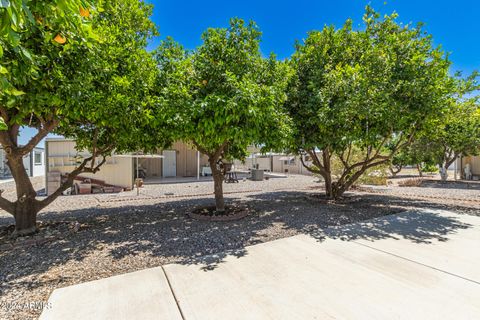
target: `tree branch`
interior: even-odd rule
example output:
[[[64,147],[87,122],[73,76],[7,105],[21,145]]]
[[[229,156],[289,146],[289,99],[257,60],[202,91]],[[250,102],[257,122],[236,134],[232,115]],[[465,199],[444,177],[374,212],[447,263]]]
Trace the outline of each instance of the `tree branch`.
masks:
[[[5,190],[0,190],[0,208],[11,214],[11,215],[15,216],[14,211],[15,213],[14,207],[14,203],[8,200],[2,196],[2,194],[4,191]]]
[[[31,138],[27,144],[22,147],[18,149],[20,153],[22,156],[27,154],[32,151],[35,146],[44,138],[58,125],[58,121],[54,120],[50,121],[46,121],[40,120],[43,121],[41,128],[39,128],[37,134]]]
[[[319,169],[312,168],[311,166],[307,166],[304,161],[302,155],[300,155],[300,160],[302,164],[308,171],[313,173],[322,175],[322,177],[325,173],[317,166],[315,166]]]
[[[228,141],[224,141],[222,144],[215,152],[212,156],[213,156],[213,159],[218,159],[221,155],[224,150],[224,148],[228,145]]]
[[[7,111],[4,107],[0,107],[0,115],[3,119],[6,124],[8,125],[8,123],[10,120],[10,118]]]
[[[73,185],[74,180],[79,174],[84,173],[92,173],[94,174],[99,171],[101,166],[106,162],[106,156],[102,154],[103,160],[96,166],[87,167],[88,162],[93,161],[95,157],[92,155],[91,157],[85,158],[79,166],[67,175],[67,180],[52,194],[41,201],[38,202],[38,206],[39,210],[47,206],[51,203],[66,190]]]
[[[198,144],[195,140],[192,140],[193,145],[197,148],[197,150],[206,155],[210,157],[210,153],[205,149]]]

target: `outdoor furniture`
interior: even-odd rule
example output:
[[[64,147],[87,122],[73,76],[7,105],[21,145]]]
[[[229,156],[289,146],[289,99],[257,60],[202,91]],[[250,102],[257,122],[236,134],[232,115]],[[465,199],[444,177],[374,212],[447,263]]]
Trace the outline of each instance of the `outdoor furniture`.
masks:
[[[229,163],[225,163],[222,165],[222,169],[224,176],[224,182],[229,183],[238,183],[239,181],[236,173],[234,170],[233,164]]]

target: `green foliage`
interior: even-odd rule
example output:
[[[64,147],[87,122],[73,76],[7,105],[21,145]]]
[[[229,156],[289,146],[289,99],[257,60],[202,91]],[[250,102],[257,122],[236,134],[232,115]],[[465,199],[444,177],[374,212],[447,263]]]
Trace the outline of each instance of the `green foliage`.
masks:
[[[9,126],[28,126],[75,138],[79,147],[91,150],[94,144],[96,149],[111,152],[114,148],[120,151],[136,148],[140,142],[148,142],[147,130],[140,130],[147,125],[150,118],[151,100],[150,95],[155,79],[155,63],[152,57],[146,50],[147,39],[156,33],[155,25],[149,19],[153,7],[142,2],[132,1],[98,1],[96,8],[90,7],[89,17],[79,17],[79,7],[85,2],[71,1],[58,1],[58,5],[52,4],[28,2],[26,7],[35,19],[22,24],[21,40],[18,46],[9,45],[2,60],[7,67],[8,84],[12,85],[13,91],[5,91],[0,97],[0,106],[3,110],[3,118]],[[56,43],[53,39],[59,32],[67,39],[65,44]],[[31,59],[25,59],[24,53],[30,54]],[[47,130],[46,124],[52,125]],[[64,24],[66,18],[70,22]]]
[[[26,0],[5,0],[0,2],[0,98],[10,101],[25,93],[21,89],[29,80],[36,79],[45,60],[51,59],[73,49],[78,45],[87,41],[91,42],[96,37],[92,32],[90,21],[90,14],[95,14],[97,10],[90,1],[76,0],[36,1]],[[63,45],[54,40],[66,41]]]
[[[266,59],[261,56],[259,48],[260,32],[253,22],[246,24],[241,19],[232,19],[229,28],[208,29],[202,36],[203,44],[193,52],[188,53],[170,39],[164,42],[157,51],[157,61],[160,67],[159,87],[165,88],[160,94],[160,116],[172,119],[171,124],[176,127],[180,139],[191,142],[207,155],[212,156],[221,154],[223,158],[244,158],[247,146],[254,144],[273,147],[281,143],[288,128],[288,120],[278,106],[286,99],[284,90],[288,79],[289,69],[286,63],[277,61],[273,55]]]
[[[208,156],[214,179],[215,194],[217,211],[224,212],[224,206],[222,186],[223,178],[217,162],[222,159],[243,159],[247,154],[247,147],[251,145],[274,148],[284,144],[289,131],[287,115],[279,108],[286,98],[285,89],[289,78],[290,70],[287,64],[279,61],[272,54],[267,60],[261,56],[259,46],[261,33],[253,22],[246,24],[241,19],[232,19],[228,28],[209,28],[202,36],[203,44],[192,52],[188,52],[168,38],[156,51],[157,62],[160,70],[157,84],[160,89],[155,116],[182,140],[192,144],[201,152]]]
[[[68,117],[55,128],[56,133],[75,138],[79,148],[92,149],[94,140],[97,148],[119,152],[140,149],[152,150],[154,139],[152,132],[154,120],[152,109],[155,99],[156,63],[151,54],[145,50],[149,38],[157,33],[155,26],[149,18],[152,13],[152,6],[135,0],[127,1],[113,0],[102,3],[102,12],[93,17],[94,31],[101,40],[93,47],[85,46],[69,55],[63,55],[67,66],[64,70],[58,85],[60,95],[70,96],[68,110],[64,107],[61,114]]]
[[[302,45],[297,43],[297,49],[291,60],[296,73],[289,87],[289,98],[286,106],[294,124],[293,149],[311,154],[316,150],[322,150],[324,157],[315,164],[322,175],[331,175],[329,156],[335,155],[343,160],[343,173],[334,185],[341,194],[370,167],[388,162],[394,154],[410,143],[415,133],[439,113],[445,103],[448,81],[448,71],[449,63],[440,49],[433,47],[431,39],[419,26],[401,25],[396,22],[396,14],[382,17],[367,6],[363,30],[352,30],[352,21],[347,21],[341,29],[326,27],[321,31],[310,32]],[[352,148],[357,148],[363,152],[362,160],[357,162],[349,158]],[[398,140],[392,151],[387,153],[387,145],[394,139]]]
[[[38,1],[23,1],[23,11],[33,16],[18,25],[18,29],[11,23],[11,30],[19,33],[19,40],[15,42],[1,34],[2,48],[1,72],[0,115],[6,125],[6,131],[0,131],[0,142],[4,148],[17,190],[17,201],[12,202],[0,196],[0,207],[14,215],[16,222],[16,231],[27,234],[35,231],[36,214],[51,202],[72,184],[76,175],[86,172],[96,173],[105,161],[105,157],[113,152],[135,151],[141,148],[152,149],[159,144],[158,137],[151,134],[153,129],[162,128],[153,116],[152,107],[156,101],[154,87],[157,75],[155,59],[146,49],[148,39],[157,33],[155,26],[150,19],[152,6],[136,0],[119,0],[97,1],[94,7],[84,7],[84,2],[72,0],[59,0],[54,2]],[[91,155],[79,160],[77,167],[70,172],[60,188],[44,199],[39,200],[23,165],[23,156],[51,132],[75,139],[79,150],[89,151]],[[18,145],[18,135],[21,126],[35,127],[38,131],[25,146]]]
[[[423,131],[419,132],[418,141],[413,144],[410,153],[414,158],[422,160],[422,162],[437,164],[444,168],[448,168],[455,160],[459,156],[477,155],[480,151],[480,110],[479,97],[475,92],[480,88],[477,81],[478,75],[476,72],[469,76],[463,79],[460,75],[450,78],[452,83],[450,97],[442,107],[443,108],[436,118],[432,119],[429,124]]]
[[[437,165],[430,163],[422,163],[421,170],[423,171],[421,172],[434,173],[438,172],[438,168]]]

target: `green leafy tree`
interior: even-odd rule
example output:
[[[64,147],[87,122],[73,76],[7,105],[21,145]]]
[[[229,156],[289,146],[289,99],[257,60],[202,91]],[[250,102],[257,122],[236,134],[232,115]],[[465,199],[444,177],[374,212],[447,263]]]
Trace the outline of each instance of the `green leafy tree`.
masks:
[[[0,142],[6,153],[7,161],[16,184],[17,198],[14,202],[0,196],[0,207],[14,216],[18,235],[35,232],[37,213],[49,204],[73,183],[74,177],[83,172],[98,172],[105,161],[105,157],[114,151],[119,152],[137,149],[141,146],[148,147],[149,138],[147,132],[152,119],[150,107],[152,102],[151,91],[156,77],[154,60],[146,50],[147,39],[157,31],[149,18],[152,7],[136,0],[110,1],[96,2],[96,7],[82,8],[88,10],[88,16],[83,12],[80,17],[60,14],[59,10],[68,10],[59,4],[27,1],[24,7],[34,18],[35,24],[30,21],[21,27],[18,43],[6,42],[1,62],[8,71],[8,81],[15,91],[0,95],[0,115],[8,129],[0,132]],[[50,132],[77,139],[78,150],[89,151],[90,155],[80,160],[78,165],[67,177],[60,189],[44,199],[38,199],[21,160]],[[18,145],[18,134],[22,126],[36,128],[37,132],[26,145]],[[85,38],[84,28],[69,28],[71,23],[87,23],[91,26]],[[50,14],[52,10],[58,13],[59,20]],[[70,22],[65,25],[61,24],[64,18]],[[54,39],[60,33],[63,39]],[[67,1],[57,1],[63,4]],[[30,55],[31,59],[23,57]]]
[[[445,180],[448,178],[448,169],[455,161],[458,157],[476,155],[480,153],[480,112],[479,97],[476,93],[480,87],[478,83],[478,73],[474,72],[473,74],[463,79],[460,75],[452,78],[454,84],[451,97],[444,106],[444,110],[438,118],[434,120],[421,137],[421,144],[429,148],[420,148],[419,152],[423,151],[431,158],[433,162],[439,166],[442,179]]]
[[[222,214],[225,210],[223,191],[223,175],[219,163],[224,160],[241,159],[245,157],[247,147],[252,144],[261,145],[266,148],[277,146],[283,139],[288,128],[285,115],[279,107],[286,98],[285,91],[289,70],[287,64],[277,61],[273,55],[269,59],[262,58],[259,47],[261,33],[253,22],[246,24],[241,19],[231,19],[229,28],[210,28],[202,36],[203,44],[193,52],[187,53],[180,47],[169,41],[165,42],[160,49],[162,59],[159,59],[160,72],[166,84],[161,86],[166,88],[161,96],[164,101],[165,108],[170,110],[159,112],[174,120],[180,139],[190,143],[207,156],[212,171],[217,212]]]
[[[91,14],[96,10],[90,1],[78,0],[36,1],[14,0],[0,1],[0,97],[10,96],[14,97],[25,93],[17,88],[25,78],[36,78],[45,54],[50,54],[54,55],[69,50],[85,40],[93,37],[90,21]],[[49,50],[37,51],[40,40],[50,43]],[[41,38],[33,34],[42,36]],[[65,44],[60,46],[55,44]]]
[[[326,193],[329,198],[339,198],[366,170],[379,165],[388,164],[396,153],[411,142],[415,134],[431,117],[435,117],[444,103],[449,63],[439,49],[433,48],[431,38],[422,31],[421,26],[414,27],[401,25],[396,22],[396,14],[382,17],[368,7],[363,19],[365,26],[363,30],[353,30],[351,20],[340,29],[326,27],[321,31],[310,32],[302,45],[298,44],[292,59],[296,74],[289,88],[289,98],[286,106],[295,126],[293,148],[296,152],[309,154],[313,162],[307,169],[322,176],[325,181]],[[332,155],[338,157],[343,165],[342,173],[336,177],[332,177],[331,162]],[[353,149],[360,150],[363,154],[360,161],[351,158]],[[385,147],[393,140],[397,140],[390,150]]]
[[[444,181],[448,178],[448,169],[458,157],[462,156],[477,155],[480,151],[480,109],[476,92],[479,88],[477,79],[479,75],[475,72],[469,76],[463,79],[460,74],[450,78],[449,97],[445,102],[442,109],[435,118],[430,119],[430,123],[424,127],[424,129],[417,134],[413,143],[407,148],[394,157],[392,163],[407,165],[416,165],[420,175],[428,168],[439,167],[441,176]]]
[[[439,157],[437,162],[441,169],[442,180],[448,179],[448,169],[459,156],[467,156],[478,155],[480,151],[480,107],[477,103],[469,102],[462,102],[454,106],[449,113],[446,121],[443,125],[440,131],[433,141],[440,148]]]
[[[422,177],[424,171],[430,172],[436,168],[437,160],[437,154],[438,148],[429,141],[420,136],[415,138],[411,144],[395,153],[395,154],[392,158],[390,165],[390,171],[394,177],[406,166],[414,166],[416,167],[420,177]],[[396,141],[394,139],[388,148],[391,151],[394,146]]]

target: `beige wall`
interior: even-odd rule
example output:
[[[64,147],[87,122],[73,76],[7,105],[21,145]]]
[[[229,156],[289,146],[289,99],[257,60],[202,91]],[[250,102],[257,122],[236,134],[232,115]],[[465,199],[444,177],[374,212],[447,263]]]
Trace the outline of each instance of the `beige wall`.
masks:
[[[468,162],[471,166],[472,174],[476,176],[480,176],[480,156],[471,156],[469,157],[463,157],[462,160],[462,175],[464,174],[463,170],[465,167]]]
[[[262,156],[258,156],[255,158],[246,158],[243,164],[240,160],[235,160],[234,163],[235,167],[238,169],[246,170],[254,168],[255,165],[258,164],[260,170],[272,171],[272,163],[271,156],[267,156],[261,157]]]
[[[133,159],[129,157],[114,157],[108,157],[106,162],[97,173],[93,174],[89,173],[82,173],[81,176],[104,180],[106,183],[127,188],[133,186]],[[75,141],[69,140],[46,140],[46,168],[47,172],[55,171],[63,173],[63,174],[71,172],[76,166],[74,158],[78,153],[75,147]]]
[[[280,158],[284,158],[289,156],[281,155],[274,155],[273,158],[273,172],[281,173],[285,173],[285,169],[286,171],[287,169],[289,174],[298,174],[311,175],[311,171],[310,173],[305,167],[304,168],[300,160],[299,156],[295,156],[294,158],[294,162],[292,164],[289,160],[286,165],[284,160],[280,160]]]
[[[124,187],[133,187],[133,182],[134,159],[130,157],[114,157],[107,158],[107,161],[95,175],[91,174],[82,174],[81,176],[103,180],[107,183]],[[71,172],[75,168],[74,157],[78,153],[75,149],[75,141],[64,139],[47,139],[46,144],[47,161],[46,165],[47,171],[55,171],[63,173]],[[176,162],[177,177],[193,177],[197,175],[197,151],[185,143],[177,142],[168,150],[175,150],[177,155]],[[147,177],[162,177],[162,158],[140,158],[139,163],[147,172]],[[200,167],[208,164],[208,157],[202,154],[200,156]],[[157,153],[161,154],[160,149]]]
[[[175,142],[169,150],[176,150],[176,169],[178,177],[193,177],[197,175],[197,151],[189,145],[185,143],[181,142]],[[208,158],[206,155],[200,154],[200,167],[208,164]]]
[[[255,163],[259,164],[259,168],[261,169],[284,174],[286,169],[288,169],[288,173],[293,174],[299,174],[312,175],[306,168],[304,168],[298,156],[294,157],[295,161],[292,163],[288,162],[286,165],[284,160],[280,160],[281,158],[292,157],[287,155],[270,155],[253,159],[248,157],[243,164],[240,160],[235,160],[235,165],[237,169],[252,169]]]

